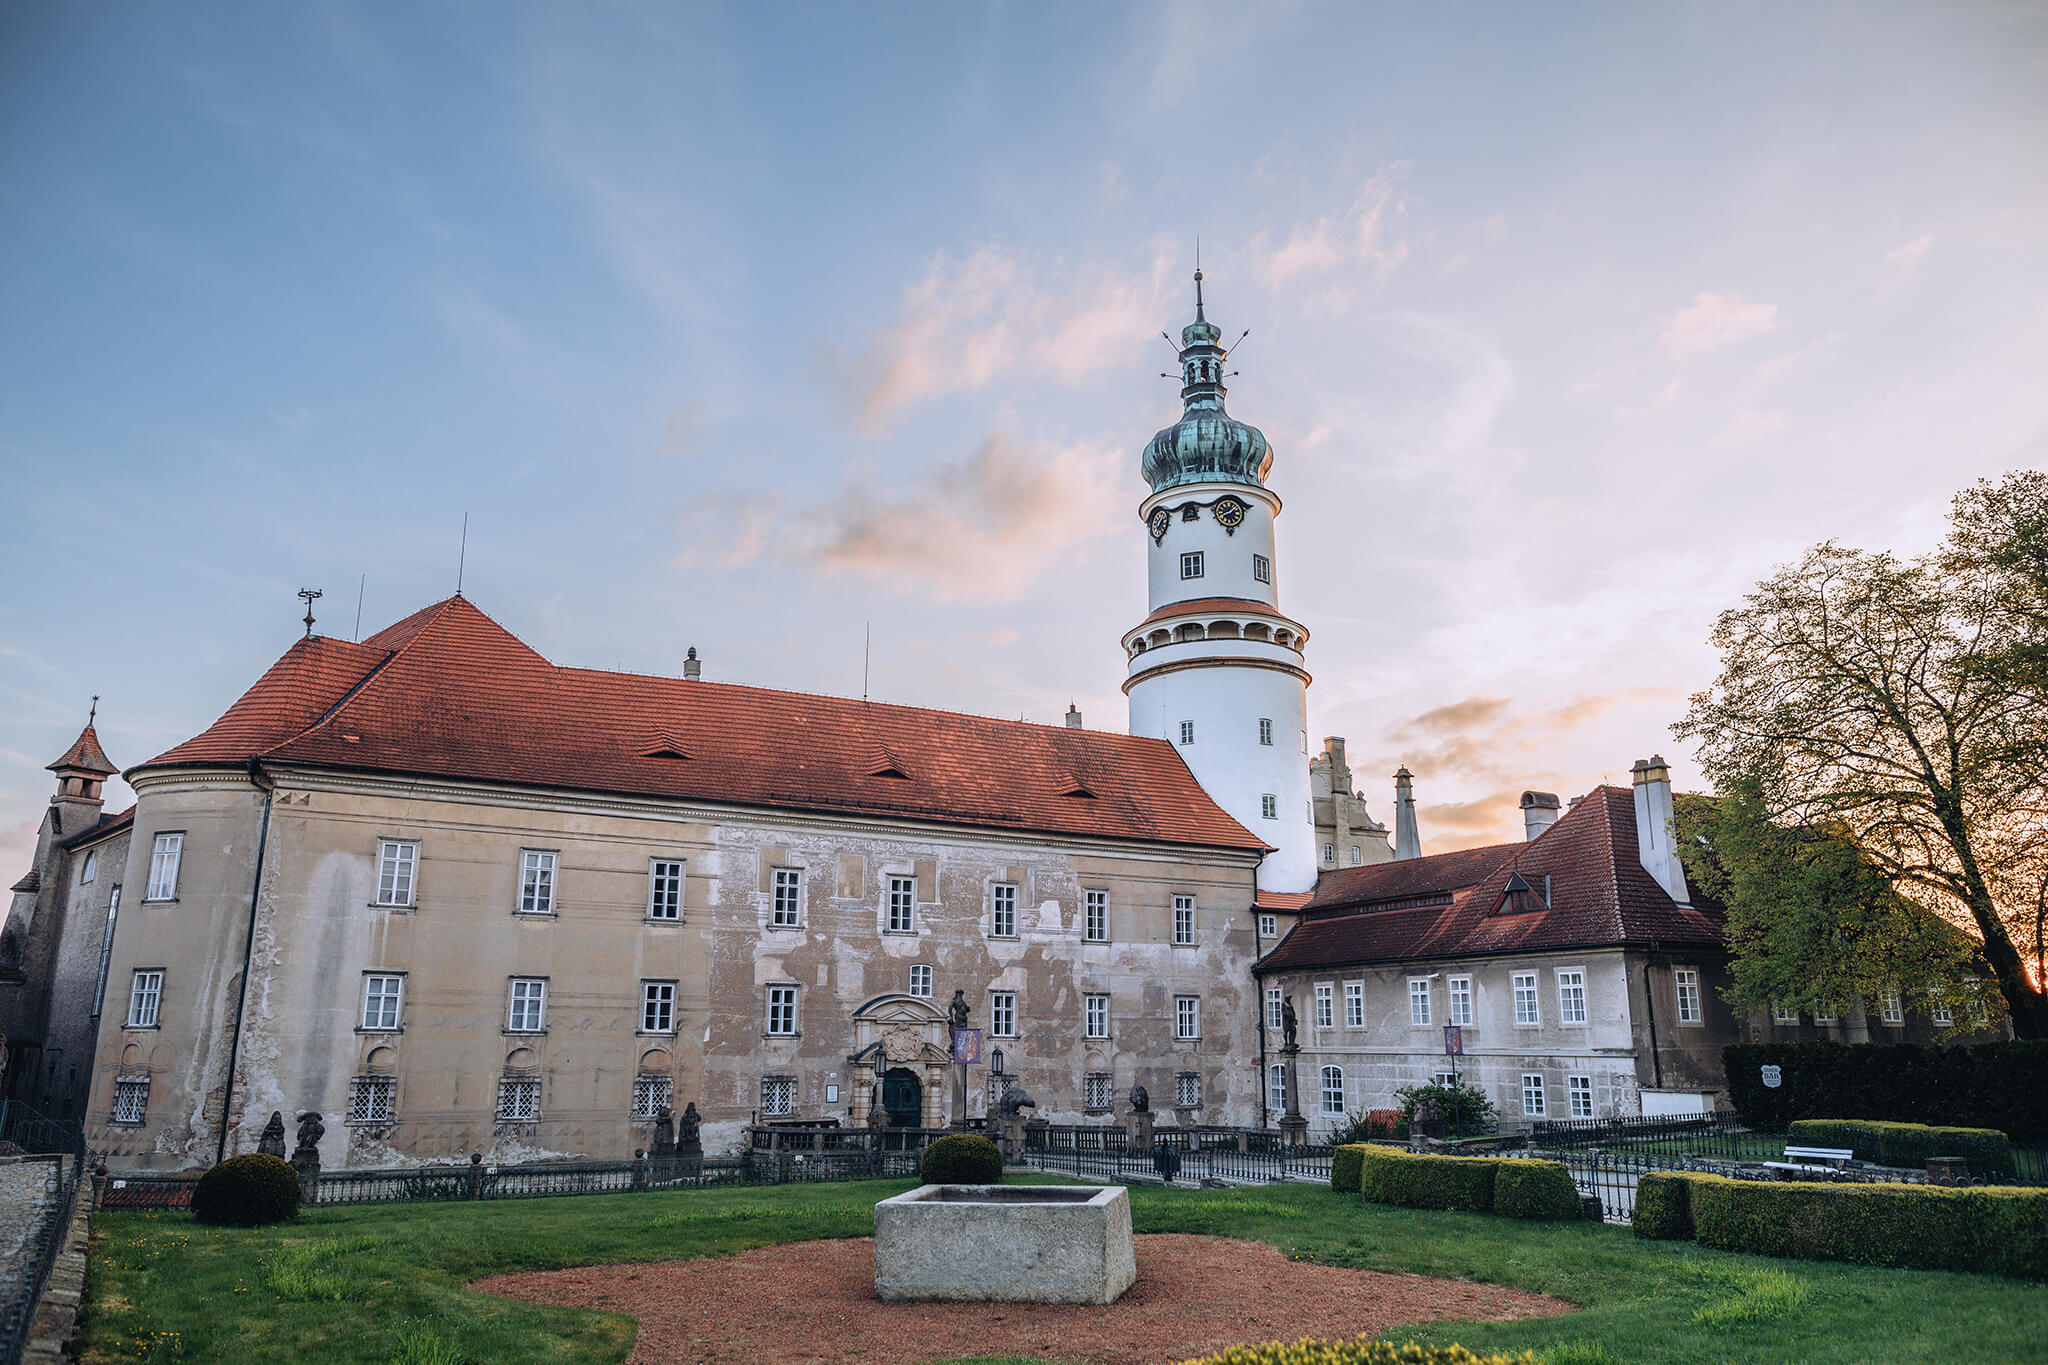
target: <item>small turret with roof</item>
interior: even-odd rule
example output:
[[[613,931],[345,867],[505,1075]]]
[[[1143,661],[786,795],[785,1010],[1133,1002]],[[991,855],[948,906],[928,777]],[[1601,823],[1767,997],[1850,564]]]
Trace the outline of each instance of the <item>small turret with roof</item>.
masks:
[[[87,724],[65,753],[46,767],[58,776],[58,791],[52,802],[77,802],[98,805],[103,802],[102,789],[105,778],[118,771],[101,746],[94,727],[98,697],[94,696]]]

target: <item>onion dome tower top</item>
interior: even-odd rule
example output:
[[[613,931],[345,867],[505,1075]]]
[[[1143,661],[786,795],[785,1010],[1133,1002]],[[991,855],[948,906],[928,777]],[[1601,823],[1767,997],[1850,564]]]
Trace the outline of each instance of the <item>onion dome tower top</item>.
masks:
[[[1228,353],[1220,343],[1221,331],[1205,317],[1201,286],[1203,275],[1198,266],[1195,273],[1197,319],[1183,329],[1179,351],[1183,382],[1181,393],[1185,408],[1182,420],[1158,432],[1145,449],[1141,470],[1155,493],[1176,486],[1200,483],[1231,482],[1261,487],[1272,463],[1272,452],[1261,430],[1230,417],[1225,410],[1224,363]]]

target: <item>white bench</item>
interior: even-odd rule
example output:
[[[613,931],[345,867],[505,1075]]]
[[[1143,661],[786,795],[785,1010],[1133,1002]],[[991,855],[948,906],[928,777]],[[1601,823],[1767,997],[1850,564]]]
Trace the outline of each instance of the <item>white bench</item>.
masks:
[[[1783,1150],[1787,1160],[1763,1163],[1767,1168],[1799,1172],[1825,1172],[1839,1170],[1854,1159],[1853,1150],[1789,1145]]]

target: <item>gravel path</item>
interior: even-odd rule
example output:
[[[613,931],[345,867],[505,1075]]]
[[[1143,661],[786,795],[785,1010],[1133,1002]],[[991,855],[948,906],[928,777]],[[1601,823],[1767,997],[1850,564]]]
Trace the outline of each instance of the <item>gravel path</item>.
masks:
[[[1573,1306],[1555,1298],[1490,1285],[1291,1262],[1266,1243],[1194,1235],[1150,1235],[1137,1238],[1139,1281],[1116,1303],[1106,1307],[1003,1304],[883,1304],[874,1295],[871,1239],[800,1242],[699,1260],[503,1275],[476,1282],[471,1288],[531,1302],[602,1309],[635,1316],[640,1331],[628,1365],[698,1362],[906,1365],[953,1357],[1007,1354],[1114,1365],[1147,1365],[1184,1360],[1231,1344],[1312,1336],[1342,1339],[1432,1320],[1511,1320],[1567,1313]]]

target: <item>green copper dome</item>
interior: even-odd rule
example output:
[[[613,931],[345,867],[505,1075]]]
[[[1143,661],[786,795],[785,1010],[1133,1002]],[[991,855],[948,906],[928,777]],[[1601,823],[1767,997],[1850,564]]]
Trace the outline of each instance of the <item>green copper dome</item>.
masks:
[[[1187,484],[1232,482],[1262,487],[1273,460],[1266,436],[1257,428],[1229,417],[1224,407],[1223,366],[1227,353],[1220,343],[1221,331],[1205,319],[1201,293],[1202,272],[1196,270],[1197,319],[1183,329],[1180,353],[1184,383],[1181,393],[1185,407],[1182,420],[1156,433],[1144,451],[1141,470],[1155,492]]]

